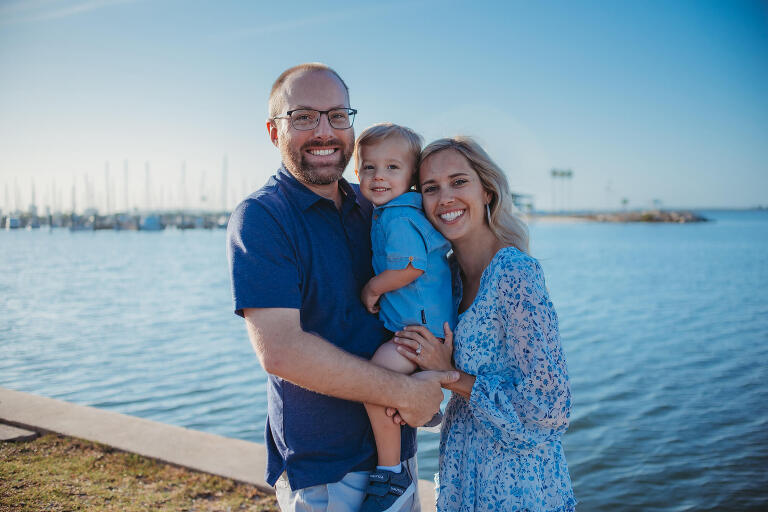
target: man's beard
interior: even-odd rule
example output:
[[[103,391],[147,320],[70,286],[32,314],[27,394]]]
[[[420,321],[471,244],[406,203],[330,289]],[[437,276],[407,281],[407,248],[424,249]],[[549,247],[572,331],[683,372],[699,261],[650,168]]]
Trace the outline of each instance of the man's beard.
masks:
[[[317,142],[309,141],[300,147],[298,151],[292,151],[289,147],[281,148],[285,160],[284,163],[288,170],[302,182],[314,185],[327,185],[336,182],[341,178],[346,167],[352,155],[353,147],[338,139],[322,142]],[[315,149],[322,149],[330,146],[336,146],[341,154],[341,159],[337,164],[318,167],[305,161],[305,150],[310,148]],[[322,173],[320,169],[326,170]]]

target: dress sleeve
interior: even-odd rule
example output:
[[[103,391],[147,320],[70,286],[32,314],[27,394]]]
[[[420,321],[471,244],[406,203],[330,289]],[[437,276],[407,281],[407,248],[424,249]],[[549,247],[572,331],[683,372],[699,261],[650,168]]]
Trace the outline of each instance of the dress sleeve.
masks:
[[[560,344],[556,314],[545,287],[543,273],[537,261],[528,257],[514,260],[500,269],[497,288],[496,327],[501,339],[499,357],[508,363],[506,369],[499,373],[483,373],[481,368],[471,392],[470,401],[473,412],[481,424],[494,438],[516,449],[528,449],[553,439],[564,433],[568,426],[571,401],[569,381],[565,359]]]
[[[406,268],[409,263],[415,268],[426,272],[427,266],[427,249],[426,242],[422,234],[412,219],[404,216],[390,219],[386,225],[385,236],[386,270],[400,270]]]
[[[237,207],[230,218],[227,236],[227,249],[235,313],[242,316],[244,308],[289,308],[300,309],[302,300],[301,296],[300,273],[295,250],[281,225],[270,212],[256,201],[246,201]]]

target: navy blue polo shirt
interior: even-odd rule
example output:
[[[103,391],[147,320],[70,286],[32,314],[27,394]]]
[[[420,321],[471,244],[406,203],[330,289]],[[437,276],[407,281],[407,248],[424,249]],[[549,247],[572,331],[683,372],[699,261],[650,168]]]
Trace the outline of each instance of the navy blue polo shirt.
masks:
[[[368,313],[360,300],[361,289],[372,276],[370,227],[372,206],[359,192],[359,187],[341,179],[342,207],[337,209],[334,202],[311,192],[282,166],[266,185],[241,202],[232,213],[228,227],[228,251],[235,312],[242,316],[243,308],[299,308],[302,330],[318,335],[346,351],[368,359],[390,335],[377,317]],[[268,454],[266,480],[272,486],[285,470],[292,490],[339,481],[347,472],[372,470],[376,463],[376,449],[368,417],[363,404],[322,395],[302,388],[273,375],[269,375],[267,389],[268,413],[265,435]],[[403,430],[401,460],[412,457],[416,452],[415,430],[406,426]]]

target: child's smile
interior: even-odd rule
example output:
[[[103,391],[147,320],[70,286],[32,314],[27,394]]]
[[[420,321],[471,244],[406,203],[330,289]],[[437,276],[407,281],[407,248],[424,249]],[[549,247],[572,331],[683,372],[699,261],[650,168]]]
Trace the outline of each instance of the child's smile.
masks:
[[[361,193],[376,206],[380,206],[410,190],[415,170],[414,165],[406,144],[400,137],[394,136],[375,143],[363,146],[360,150],[361,159],[360,168],[355,170],[360,182]]]

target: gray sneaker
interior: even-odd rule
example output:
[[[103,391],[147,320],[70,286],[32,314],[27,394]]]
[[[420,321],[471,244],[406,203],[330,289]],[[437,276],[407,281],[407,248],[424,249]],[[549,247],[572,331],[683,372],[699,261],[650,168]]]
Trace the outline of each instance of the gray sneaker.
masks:
[[[364,500],[359,512],[398,512],[411,498],[415,491],[415,485],[406,464],[404,464],[401,473],[395,473],[385,470],[375,470],[369,476],[369,483]]]
[[[429,432],[438,433],[440,432],[441,428],[440,429],[444,415],[442,411],[438,411],[429,421],[420,428]]]

